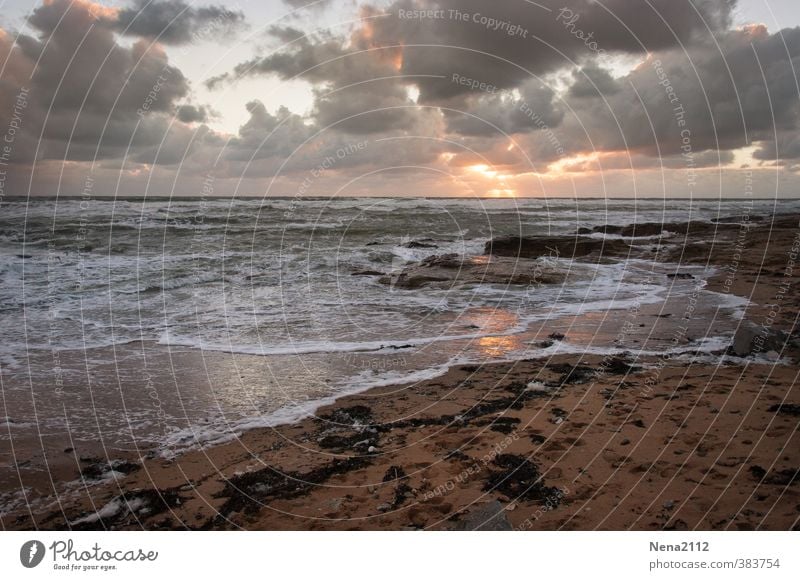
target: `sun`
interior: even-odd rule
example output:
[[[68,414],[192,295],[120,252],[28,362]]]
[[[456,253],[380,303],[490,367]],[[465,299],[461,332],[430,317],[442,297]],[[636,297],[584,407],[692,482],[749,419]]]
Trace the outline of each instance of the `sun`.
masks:
[[[511,187],[507,184],[506,180],[511,178],[511,175],[502,174],[486,164],[478,164],[466,167],[469,171],[476,173],[493,182],[491,188],[487,190],[487,194],[491,197],[503,198],[516,197],[516,190]]]

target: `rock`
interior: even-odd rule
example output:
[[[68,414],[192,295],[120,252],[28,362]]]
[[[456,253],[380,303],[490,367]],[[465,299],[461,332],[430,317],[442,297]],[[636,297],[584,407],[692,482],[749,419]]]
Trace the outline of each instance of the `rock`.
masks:
[[[385,275],[384,273],[379,271],[366,269],[367,270],[363,270],[355,271],[350,274],[353,276],[381,276]]]
[[[734,223],[738,225],[745,224],[748,222],[752,222],[763,221],[764,217],[759,215],[753,215],[743,214],[741,215],[728,216],[717,218],[712,218],[710,221],[714,223]]]
[[[761,327],[761,328],[740,325],[735,334],[731,346],[728,347],[727,354],[740,357],[756,356],[761,353],[768,354],[772,350],[776,355],[786,347],[789,336],[783,331]]]
[[[456,254],[432,256],[404,268],[401,272],[381,277],[378,282],[404,289],[414,289],[426,286],[432,286],[448,288],[458,284],[502,284],[525,285],[559,284],[565,282],[567,274],[565,270],[533,261],[503,257],[463,257]]]
[[[669,278],[680,279],[694,279],[694,275],[687,273],[676,272],[678,273],[671,273],[667,274],[668,279]]]
[[[756,335],[756,333],[752,328],[740,326],[735,333],[732,344],[728,348],[728,354],[743,357],[747,356],[751,353],[752,347],[752,342]]]
[[[411,241],[401,245],[403,247],[413,249],[438,248],[437,245],[421,241]]]
[[[383,503],[376,507],[377,511],[382,512],[380,513],[386,512],[392,509],[391,505],[387,503]]]
[[[672,510],[674,508],[674,504],[675,505],[673,500],[668,500],[663,503],[663,505],[664,509],[668,510]]]
[[[639,371],[641,367],[637,367],[630,364],[622,357],[618,356],[614,356],[605,360],[601,363],[600,368],[605,372],[612,374],[625,375]]]
[[[712,233],[722,230],[731,230],[736,228],[730,227],[737,224],[719,224],[701,221],[691,221],[689,222],[672,222],[668,223],[656,222],[647,222],[632,224],[624,226],[598,226],[593,229],[596,232],[619,235],[625,237],[645,237],[658,236],[665,232],[682,235],[694,235]]]
[[[494,500],[489,503],[472,510],[459,521],[455,530],[462,531],[510,531],[513,529],[505,514],[505,510],[502,504],[498,500]]]
[[[573,236],[535,236],[529,237],[508,236],[495,238],[486,243],[484,253],[488,255],[525,258],[532,259],[542,257],[559,258],[570,258],[585,257],[589,255],[626,257],[631,254],[632,249],[630,245],[621,240],[607,240]]]
[[[81,470],[81,476],[85,479],[100,479],[111,476],[113,472],[117,474],[128,475],[140,469],[141,465],[133,462],[122,460],[114,460],[110,461],[99,459],[85,458],[81,458],[81,461],[89,464]]]
[[[782,403],[780,404],[776,404],[769,407],[767,411],[792,416],[800,416],[800,405],[791,403]]]

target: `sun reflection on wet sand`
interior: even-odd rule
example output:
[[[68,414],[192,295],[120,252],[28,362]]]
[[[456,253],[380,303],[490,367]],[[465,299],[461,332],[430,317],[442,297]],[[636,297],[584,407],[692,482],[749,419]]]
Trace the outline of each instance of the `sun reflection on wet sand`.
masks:
[[[524,344],[520,341],[518,336],[514,335],[510,336],[492,336],[480,338],[477,343],[483,354],[490,358],[502,357],[519,350],[523,348]]]
[[[519,324],[519,318],[516,313],[507,310],[487,309],[481,309],[471,312],[470,321],[476,326],[480,328],[479,332],[492,333],[501,333],[515,327]],[[503,358],[513,352],[523,350],[526,346],[519,335],[514,335],[492,336],[485,336],[477,339],[475,343],[482,354],[489,358]]]

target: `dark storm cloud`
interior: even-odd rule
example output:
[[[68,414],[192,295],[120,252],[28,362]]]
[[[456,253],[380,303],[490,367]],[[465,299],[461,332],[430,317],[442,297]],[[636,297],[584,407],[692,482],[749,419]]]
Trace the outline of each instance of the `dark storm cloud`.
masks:
[[[537,5],[523,2],[488,3],[478,0],[399,0],[383,10],[368,6],[361,8],[362,22],[348,38],[328,34],[305,36],[296,27],[271,28],[269,34],[285,44],[271,54],[238,64],[231,72],[207,81],[210,88],[247,76],[268,75],[283,79],[303,79],[314,85],[316,122],[353,133],[373,133],[413,126],[419,119],[407,94],[409,85],[419,89],[419,103],[444,106],[448,131],[467,136],[487,135],[499,132],[525,132],[558,125],[564,113],[553,102],[552,89],[533,91],[532,87],[542,85],[538,77],[583,62],[583,78],[573,86],[572,97],[611,94],[620,90],[613,78],[593,62],[600,53],[642,54],[683,44],[691,47],[711,31],[720,31],[729,25],[732,2],[713,0],[658,0],[633,4],[615,0],[602,3],[586,0],[561,0],[545,0]],[[493,87],[495,92],[477,96],[470,82],[453,82],[454,77]],[[532,93],[511,98],[497,92],[515,90]]]
[[[568,93],[570,97],[599,97],[613,95],[621,91],[623,87],[618,81],[614,79],[609,71],[601,68],[594,63],[590,63],[580,69],[576,69],[573,73],[574,82],[571,86]]]
[[[448,76],[453,73],[481,80],[502,88],[513,88],[533,74],[541,75],[580,61],[591,60],[599,53],[642,53],[690,43],[711,31],[724,30],[730,22],[731,7],[736,3],[717,0],[652,0],[648,2],[632,2],[625,0],[545,0],[536,3],[518,2],[487,3],[483,0],[399,0],[386,9],[387,16],[371,21],[372,35],[376,44],[405,46],[402,73]],[[465,92],[464,87],[441,80],[425,79],[419,82],[423,101],[445,99]],[[412,10],[433,10],[434,17],[415,18]]]
[[[716,39],[695,44],[685,52],[675,49],[655,53],[625,77],[615,80],[594,72],[583,76],[587,71],[576,73],[576,81],[568,93],[567,105],[571,109],[557,133],[568,152],[615,150],[632,150],[655,156],[679,154],[695,155],[704,151],[731,150],[748,146],[755,142],[774,140],[773,134],[776,130],[785,143],[784,154],[792,155],[795,149],[790,135],[798,129],[799,99],[797,80],[792,72],[800,67],[800,28],[788,29],[771,35],[760,25],[718,34]],[[546,156],[548,147],[541,142],[536,153]],[[774,156],[775,152],[764,149],[761,156]],[[597,90],[606,85],[612,90]]]
[[[200,107],[192,105],[182,105],[177,108],[177,119],[184,123],[191,123],[204,122],[208,120],[208,113],[205,107],[201,106]]]
[[[209,40],[229,33],[244,22],[244,14],[238,10],[231,10],[223,6],[207,6],[195,7],[180,0],[135,0],[133,6],[120,10],[114,22],[114,27],[123,34],[152,38],[157,38],[159,42],[166,44],[186,44],[194,41]]]
[[[489,94],[472,94],[461,100],[460,105],[453,101],[444,111],[448,131],[466,136],[493,136],[498,137],[504,134],[510,135],[538,130],[559,125],[564,115],[563,111],[555,101],[555,94],[553,90],[541,82],[534,79],[521,84],[516,94],[506,91]]]
[[[313,83],[315,98],[313,116],[321,127],[333,126],[338,130],[356,134],[377,133],[412,126],[421,114],[407,95],[407,82],[398,74],[397,65],[401,49],[386,49],[372,46],[357,34],[351,39],[351,46],[345,47],[341,38],[325,35],[307,36],[290,27],[273,27],[270,31],[271,35],[285,43],[284,47],[270,56],[241,63],[228,75],[211,79],[207,84],[212,88],[227,80],[262,74],[272,74],[284,80],[299,78]]]
[[[54,0],[38,7],[29,19],[33,33],[13,38],[0,30],[0,58],[5,64],[0,85],[0,126],[8,126],[21,89],[28,97],[11,161],[18,163],[53,160],[47,170],[57,177],[56,161],[99,161],[107,170],[160,164],[159,173],[198,174],[213,168],[218,177],[304,177],[329,156],[338,160],[326,174],[348,178],[399,166],[379,176],[382,183],[399,183],[410,167],[433,183],[424,168],[457,174],[473,164],[488,164],[504,175],[557,168],[574,174],[613,170],[673,171],[707,168],[733,163],[733,150],[756,144],[755,162],[791,167],[800,156],[800,100],[794,71],[800,69],[800,27],[771,34],[762,26],[730,29],[731,2],[720,0],[602,0],[541,0],[547,10],[523,1],[489,3],[482,0],[398,0],[384,9],[361,7],[362,20],[344,35],[304,32],[300,18],[268,31],[273,52],[243,62],[206,84],[221,90],[240,90],[235,81],[254,76],[308,81],[314,98],[310,110],[301,114],[286,107],[268,108],[253,95],[247,106],[249,118],[233,135],[219,135],[203,124],[215,114],[194,99],[189,82],[157,41],[184,44],[242,23],[241,14],[219,7],[196,8],[187,2],[143,2],[120,11],[82,0]],[[445,17],[413,18],[399,12],[419,9],[439,10]],[[337,151],[367,142],[357,153],[337,159]],[[128,33],[142,38],[120,44],[119,36],[128,24]],[[625,73],[621,63],[639,63]],[[452,16],[449,10],[459,10],[466,18]]]
[[[179,102],[189,95],[189,83],[180,70],[170,64],[165,52],[157,45],[141,39],[128,48],[118,44],[109,23],[113,18],[113,11],[83,0],[54,0],[35,9],[29,19],[30,26],[37,32],[38,38],[24,35],[17,37],[15,47],[9,34],[0,35],[0,52],[6,55],[11,70],[26,71],[26,75],[4,75],[0,93],[4,102],[25,87],[29,95],[22,132],[17,141],[14,160],[19,163],[30,162],[36,148],[25,144],[37,144],[39,159],[91,160],[130,157],[149,163],[171,163],[185,152],[185,147],[191,140],[184,136],[191,132],[180,120],[202,121],[203,109],[181,106]],[[5,123],[9,108],[0,109],[0,123]]]
[[[309,138],[313,135],[314,129],[306,125],[301,116],[291,113],[287,108],[282,107],[273,115],[269,113],[261,101],[256,100],[249,102],[246,106],[250,116],[249,120],[240,128],[238,136],[232,139],[227,149],[226,158],[230,160],[246,161],[277,156],[288,157]]]

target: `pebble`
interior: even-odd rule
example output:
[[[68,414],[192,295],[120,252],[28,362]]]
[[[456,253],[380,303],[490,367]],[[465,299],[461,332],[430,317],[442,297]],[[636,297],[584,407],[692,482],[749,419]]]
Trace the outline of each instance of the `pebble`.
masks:
[[[668,510],[672,510],[674,507],[674,501],[672,500],[668,500],[664,502],[663,507]]]

